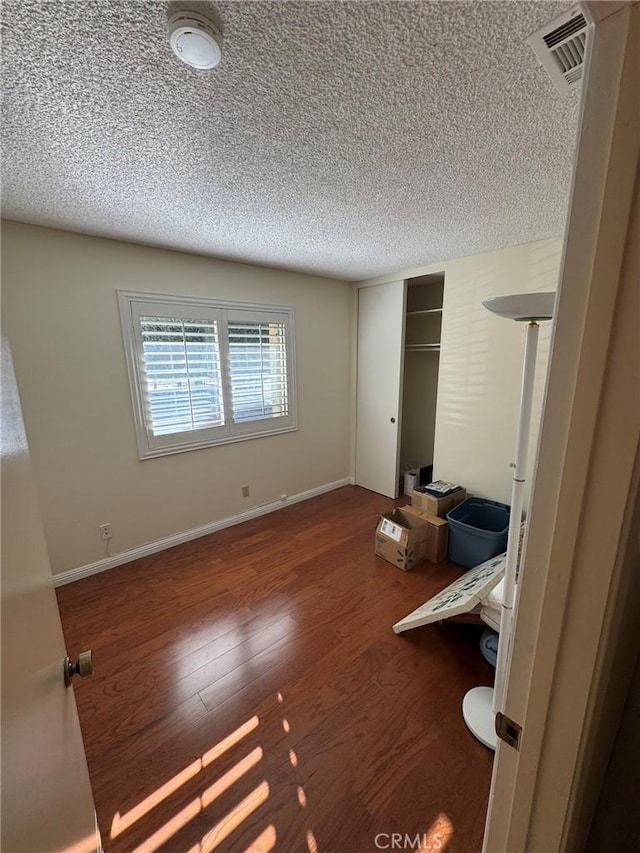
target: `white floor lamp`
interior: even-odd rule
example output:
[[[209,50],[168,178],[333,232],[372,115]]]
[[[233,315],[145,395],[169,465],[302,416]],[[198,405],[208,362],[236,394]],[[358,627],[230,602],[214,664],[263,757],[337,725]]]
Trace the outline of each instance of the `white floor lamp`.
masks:
[[[497,315],[526,324],[526,338],[515,458],[505,572],[504,590],[494,688],[483,686],[473,688],[465,694],[462,707],[464,721],[475,737],[488,747],[495,750],[497,742],[495,726],[495,714],[503,710],[504,690],[512,626],[520,532],[524,503],[524,489],[531,420],[531,412],[539,325],[540,321],[552,319],[556,293],[552,292],[540,292],[498,297],[482,302],[486,308]]]

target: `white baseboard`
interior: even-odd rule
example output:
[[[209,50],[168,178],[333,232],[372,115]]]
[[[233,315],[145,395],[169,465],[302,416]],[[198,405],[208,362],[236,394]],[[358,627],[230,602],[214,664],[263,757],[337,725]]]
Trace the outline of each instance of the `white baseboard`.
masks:
[[[284,508],[289,505],[306,500],[347,485],[354,485],[353,477],[347,477],[288,497],[284,500],[273,501],[231,517],[145,544],[113,556],[53,576],[54,587],[61,586],[91,575],[110,569],[226,528]]]

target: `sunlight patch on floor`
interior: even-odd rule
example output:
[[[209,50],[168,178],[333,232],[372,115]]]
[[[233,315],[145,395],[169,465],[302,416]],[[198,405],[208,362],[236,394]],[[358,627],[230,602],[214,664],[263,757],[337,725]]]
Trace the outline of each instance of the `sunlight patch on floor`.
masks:
[[[203,768],[207,766],[217,759],[221,755],[228,750],[251,732],[256,729],[259,724],[259,718],[254,716],[238,728],[230,735],[204,754],[202,757]]]
[[[251,843],[249,847],[245,849],[244,853],[269,853],[275,846],[277,838],[276,828],[271,824]]]
[[[418,853],[443,853],[447,848],[454,833],[453,824],[446,814],[440,813],[425,834],[418,849]]]
[[[259,785],[235,807],[204,836],[199,843],[190,849],[187,853],[209,853],[214,850],[248,817],[268,799],[270,790],[268,783],[264,781]]]
[[[195,776],[202,768],[202,759],[198,759],[142,801],[138,805],[121,817],[118,811],[113,818],[110,834],[111,839],[114,839],[177,790],[187,781]]]
[[[113,817],[111,829],[111,839],[120,836],[200,773],[257,728],[260,722],[259,717],[256,714],[123,815],[118,812]],[[260,763],[264,756],[262,747],[258,746],[252,750],[141,843],[132,853],[154,853],[166,844],[192,821],[200,815],[222,795]],[[209,853],[214,850],[269,799],[270,785],[265,779],[204,834],[187,853]],[[276,846],[277,832],[275,825],[270,824],[257,836],[244,853],[268,853]],[[306,840],[309,853],[318,853],[318,847],[313,831],[306,829]],[[307,798],[304,789],[299,784],[296,788],[297,801],[300,808],[307,808]],[[298,765],[298,757],[291,747],[288,751],[289,764],[295,769]],[[282,727],[286,735],[291,729],[288,718],[282,717]],[[276,697],[279,703],[285,702],[279,691]],[[162,810],[157,816],[162,820]]]
[[[135,849],[133,853],[153,853],[178,832],[200,813],[201,809],[200,798],[190,803],[173,817]]]
[[[202,793],[201,800],[203,808],[207,807],[218,797],[260,761],[263,756],[263,748],[257,747],[213,784]]]
[[[117,811],[113,818],[110,834],[112,840],[123,832],[176,791],[186,782],[230,749],[251,732],[256,729],[259,724],[258,716],[254,716],[209,750],[202,756],[172,778],[128,812],[122,815]]]

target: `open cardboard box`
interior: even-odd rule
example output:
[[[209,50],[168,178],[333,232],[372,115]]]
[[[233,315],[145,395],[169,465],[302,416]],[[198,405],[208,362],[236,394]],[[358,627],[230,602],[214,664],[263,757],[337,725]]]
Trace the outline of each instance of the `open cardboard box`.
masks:
[[[442,497],[436,497],[418,490],[411,491],[411,505],[425,513],[444,518],[449,511],[466,499],[466,490],[462,488],[457,491],[449,495]]]
[[[436,563],[446,558],[448,539],[448,524],[446,520],[421,511],[414,506],[404,506],[381,514],[377,528],[375,551],[377,555],[382,557],[405,571],[410,570],[415,565],[425,560]]]

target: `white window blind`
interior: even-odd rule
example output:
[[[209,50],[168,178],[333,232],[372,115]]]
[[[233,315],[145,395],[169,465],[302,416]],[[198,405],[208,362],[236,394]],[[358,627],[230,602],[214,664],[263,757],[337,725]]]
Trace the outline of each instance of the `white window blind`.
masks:
[[[274,306],[227,302],[118,291],[140,459],[296,429],[293,351],[293,309]]]
[[[196,320],[156,317],[140,317],[145,383],[145,398],[149,425],[154,436],[165,435],[178,432],[224,425],[224,407],[220,365],[220,353],[217,321]]]
[[[240,423],[268,418],[286,417],[289,413],[287,366],[287,345],[286,324],[279,322],[245,322],[234,320],[228,322],[229,358],[232,408],[234,423]]]

